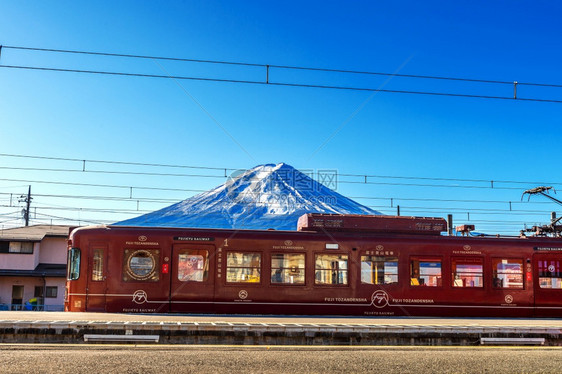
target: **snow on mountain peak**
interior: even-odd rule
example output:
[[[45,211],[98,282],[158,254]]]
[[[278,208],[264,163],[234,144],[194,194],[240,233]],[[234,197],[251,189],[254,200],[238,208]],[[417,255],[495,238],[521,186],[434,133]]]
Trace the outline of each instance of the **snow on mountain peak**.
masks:
[[[260,229],[273,229],[296,230],[298,217],[306,213],[375,214],[379,213],[339,194],[313,178],[315,176],[326,184],[335,187],[337,183],[337,173],[333,170],[314,171],[309,170],[302,172],[285,163],[260,165],[248,170],[240,170],[232,173],[225,183],[209,191],[197,195],[163,209],[134,218],[116,223],[116,225],[221,228]]]

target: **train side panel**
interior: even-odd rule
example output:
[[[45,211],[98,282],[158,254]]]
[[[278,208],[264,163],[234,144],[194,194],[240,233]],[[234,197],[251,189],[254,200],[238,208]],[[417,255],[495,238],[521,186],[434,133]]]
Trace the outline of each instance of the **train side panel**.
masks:
[[[130,228],[82,228],[73,233],[69,259],[80,252],[79,263],[69,261],[69,275],[66,310],[139,313],[220,313],[397,316],[485,316],[518,317],[540,316],[561,317],[562,275],[562,244],[557,251],[559,240],[535,240],[375,234],[338,232],[334,233],[176,229]]]

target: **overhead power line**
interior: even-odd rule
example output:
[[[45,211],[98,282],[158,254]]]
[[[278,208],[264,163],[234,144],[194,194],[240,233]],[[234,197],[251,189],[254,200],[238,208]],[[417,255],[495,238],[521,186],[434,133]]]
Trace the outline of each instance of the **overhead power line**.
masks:
[[[199,63],[211,64],[230,65],[253,67],[259,67],[269,69],[276,69],[297,70],[338,73],[387,76],[422,79],[446,80],[479,83],[510,85],[514,84],[532,86],[562,88],[562,84],[537,83],[531,82],[508,81],[467,78],[425,75],[403,74],[385,72],[363,71],[343,69],[339,69],[312,67],[266,64],[228,61],[220,60],[199,59],[145,55],[89,51],[43,48],[16,46],[2,46],[3,49],[8,49],[46,52],[89,55],[112,57],[117,57],[141,59]]]
[[[226,176],[220,175],[189,174],[165,173],[143,172],[122,171],[100,170],[85,170],[54,168],[42,168],[20,167],[10,167],[0,166],[0,170],[8,170],[31,171],[38,171],[57,172],[80,173],[92,173],[109,174],[132,175],[138,175],[159,176],[182,177],[210,178],[220,178],[222,179]]]
[[[538,200],[528,201],[486,200],[468,199],[450,199],[428,198],[412,198],[396,196],[392,197],[360,196],[347,196],[348,198],[366,200],[380,200],[387,201],[394,204],[404,201],[412,201],[450,203],[466,203],[518,205],[552,205],[551,201],[536,201]],[[100,200],[129,202],[135,202],[162,203],[162,204],[178,202],[178,199],[164,198],[127,197],[94,195],[71,195],[39,194],[35,193],[34,196],[37,197],[68,199]],[[15,192],[11,193],[5,192],[0,192],[0,195],[12,196],[19,196],[22,192]],[[2,199],[1,201],[8,203],[9,199]],[[199,192],[207,192],[204,190],[191,190]],[[395,207],[391,204],[390,208]]]
[[[496,186],[492,187],[488,186],[464,185],[427,184],[417,183],[378,182],[348,181],[339,180],[338,183],[345,184],[379,185],[401,186],[418,187],[441,188],[468,189],[484,189],[507,190],[515,190],[519,191],[522,189],[518,187],[506,187]],[[175,188],[154,187],[138,186],[114,185],[91,184],[71,182],[61,182],[34,180],[11,179],[5,178],[0,178],[0,181],[2,181],[36,183],[81,186],[96,187],[117,188],[133,190],[151,190],[166,191],[191,192],[194,190]],[[123,174],[148,174],[146,173],[137,173],[131,172],[125,173],[98,171],[87,171],[85,172],[100,173]],[[48,169],[29,168],[26,170],[35,170],[48,171]],[[199,175],[181,175],[185,177],[203,177]],[[55,171],[78,172],[77,170],[59,170],[61,169]],[[225,178],[222,176],[218,176],[204,176],[211,178]]]
[[[85,166],[86,163],[98,163],[105,164],[124,165],[139,166],[156,167],[179,168],[197,169],[208,170],[218,170],[222,171],[224,170],[231,171],[238,170],[240,169],[226,168],[217,167],[199,166],[195,166],[172,164],[145,163],[135,162],[116,161],[104,160],[83,159],[41,156],[25,155],[17,154],[12,154],[0,153],[0,156],[7,157],[21,158],[38,159],[46,160],[65,161],[69,161],[82,163]]]
[[[348,196],[353,199],[383,200],[368,206],[386,214],[396,214],[396,205],[400,205],[401,213],[405,215],[439,215],[453,212],[458,217],[467,217],[458,221],[476,222],[475,218],[498,215],[528,216],[527,224],[531,225],[530,220],[540,219],[532,216],[543,217],[546,222],[549,211],[522,209],[515,209],[515,204],[520,204],[517,208],[523,208],[522,204],[529,202],[467,199],[411,198],[404,197]],[[179,199],[164,199],[133,197],[133,190],[143,190],[189,192],[205,192],[205,190],[198,190],[178,188],[164,188],[144,186],[128,186],[124,185],[64,182],[64,181],[41,180],[0,179],[1,180],[22,183],[41,183],[85,187],[98,187],[127,189],[127,196],[116,197],[108,196],[89,196],[83,193],[79,195],[61,195],[33,194],[37,198],[49,198],[104,200],[131,202],[136,202],[136,210],[129,205],[119,208],[110,205],[106,208],[98,204],[94,207],[56,206],[46,200],[35,204],[35,212],[68,211],[67,217],[54,218],[76,222],[102,222],[91,217],[87,220],[81,218],[82,213],[115,214],[131,215],[144,213],[149,211],[140,208],[140,203],[155,203],[164,204],[177,202]],[[149,167],[166,168],[184,168],[212,171],[204,177],[225,178],[229,170],[243,170],[240,169],[191,165],[159,164],[103,160],[88,160],[84,159],[10,154],[0,153],[0,157],[14,157],[62,162],[73,162],[80,163],[79,168],[54,168],[0,167],[24,171],[77,172],[107,173],[129,175],[133,174],[183,177],[188,176],[201,177],[200,173],[161,173],[159,169],[152,172],[146,171]],[[361,178],[357,181],[339,180],[338,183],[409,186],[460,188],[505,189],[522,191],[517,187],[507,187],[497,186],[501,183],[526,184],[556,184],[552,183],[506,180],[496,180],[430,177],[417,177],[364,174],[336,173],[340,176]],[[93,163],[108,165],[129,165],[143,168],[137,172],[124,170],[89,170]],[[506,204],[484,208],[456,206],[448,203],[475,203]],[[401,183],[407,179],[438,182],[435,184]],[[444,204],[417,204],[411,207],[406,201],[435,202]],[[5,203],[3,208],[10,208],[16,200],[4,199]],[[0,192],[2,196],[18,197],[22,192],[16,193]],[[400,180],[396,182],[370,181],[371,178]],[[456,183],[463,182],[468,183],[463,185],[444,185],[443,181]],[[549,202],[532,201],[531,204],[553,204]],[[31,217],[32,221],[38,222],[37,217]],[[479,229],[490,231],[486,226]],[[79,218],[68,218],[75,214]],[[497,221],[499,226],[503,221]],[[483,183],[487,185],[475,186]],[[5,220],[13,217],[7,216]]]
[[[33,66],[11,65],[0,65],[0,68],[17,69],[43,71],[77,73],[116,76],[169,79],[229,83],[279,86],[290,87],[311,88],[354,91],[391,93],[421,95],[470,98],[498,100],[512,100],[532,102],[553,103],[562,103],[562,100],[538,98],[530,98],[505,96],[483,95],[443,92],[418,91],[408,90],[396,90],[377,88],[371,88],[347,86],[335,86],[297,83],[281,82],[245,80],[199,77],[147,74],[107,71],[91,70],[69,69]]]
[[[73,207],[75,208],[67,207],[42,206],[38,207],[34,207],[34,211],[57,211],[80,212],[93,212],[97,213],[120,214],[134,214],[149,213],[153,210],[120,209],[114,208],[107,209],[97,208],[89,208]],[[5,205],[0,205],[0,207],[10,207]]]
[[[0,170],[40,171],[57,172],[107,174],[130,175],[142,175],[159,176],[182,177],[209,178],[217,178],[221,179],[226,178],[222,175],[211,175],[189,174],[156,173],[144,172],[117,171],[99,170],[86,170],[66,169],[44,168],[9,167],[0,166]],[[495,188],[495,189],[512,190],[521,190],[517,187],[504,187],[498,186],[494,187],[486,186],[462,185],[454,185],[432,184],[385,182],[354,181],[338,180],[338,183],[349,184],[387,185],[404,186],[429,187],[450,188],[484,189]],[[126,188],[126,186],[122,186],[121,187]]]
[[[34,194],[35,197],[56,198],[71,200],[71,199],[96,200],[100,201],[105,200],[109,201],[132,202],[136,202],[163,203],[161,204],[169,203],[173,203],[178,202],[178,199],[152,198],[132,197],[134,198],[124,197],[111,196],[91,195],[66,195],[44,194]],[[0,193],[0,195],[12,195],[16,196],[16,193]],[[2,201],[6,202],[10,199],[3,199]],[[545,201],[540,203],[545,204]],[[204,192],[202,189],[200,192]]]
[[[82,222],[92,224],[99,224],[108,223],[106,224],[114,223],[113,221],[103,220],[84,219],[80,218],[71,218],[58,216],[48,215],[49,214],[36,213],[38,216],[45,217],[53,219],[57,219],[62,221],[73,222]],[[36,217],[34,220],[41,220],[41,218],[37,219]]]
[[[10,179],[4,178],[0,178],[0,181],[20,182],[29,183],[50,184],[75,186],[92,187],[115,188],[125,189],[129,190],[133,189],[140,190],[171,191],[182,192],[206,192],[201,190],[186,189],[174,188],[152,187],[133,186],[117,185],[108,185],[102,184],[84,183],[51,181],[33,180]]]
[[[190,174],[157,173],[141,172],[127,172],[96,170],[91,170],[87,169],[87,164],[94,163],[137,166],[194,169],[224,171],[224,175],[203,175],[203,177],[212,177],[221,178],[228,177],[227,172],[247,169],[243,168],[219,167],[170,164],[147,163],[120,161],[68,158],[40,156],[0,153],[0,157],[26,158],[31,159],[79,162],[83,170],[75,169],[49,169],[14,167],[0,167],[5,169],[24,170],[47,171],[67,171],[71,172],[84,171],[103,173],[114,173],[165,176],[176,176],[197,177],[200,175]],[[413,180],[436,181],[465,182],[484,183],[489,184],[491,188],[495,188],[494,184],[503,183],[503,184],[548,185],[562,185],[562,182],[544,181],[525,181],[494,179],[449,178],[441,177],[392,176],[392,175],[361,174],[341,173],[337,172],[338,177],[343,176],[360,178],[364,181],[353,182],[349,181],[348,183],[363,183],[368,182],[368,178],[387,179],[398,179]]]
[[[482,215],[504,215],[508,213],[511,215],[533,215],[544,216],[548,215],[551,211],[530,210],[522,209],[511,211],[507,209],[471,208],[461,207],[435,207],[417,206],[399,205],[402,210],[421,212],[434,211],[440,212],[457,213],[461,214],[466,213]],[[130,214],[149,213],[153,211],[144,209],[108,208],[104,208],[56,206],[39,203],[34,207],[34,211],[46,211],[51,210],[77,212],[92,212],[116,214]],[[388,206],[374,205],[365,205],[371,208],[379,210],[390,208]],[[284,204],[276,203],[267,203],[268,207],[280,207]],[[0,208],[8,208],[14,206],[0,204]]]

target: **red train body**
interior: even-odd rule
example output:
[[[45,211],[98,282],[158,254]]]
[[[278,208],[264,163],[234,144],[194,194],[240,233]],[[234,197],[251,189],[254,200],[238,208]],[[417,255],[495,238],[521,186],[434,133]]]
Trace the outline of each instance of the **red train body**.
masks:
[[[407,217],[317,215],[301,216],[298,231],[157,228],[108,226],[80,228],[72,233],[69,242],[68,278],[64,310],[139,313],[200,313],[407,316],[490,316],[513,317],[562,317],[562,239],[538,237],[521,238],[441,236],[447,225],[443,219]]]

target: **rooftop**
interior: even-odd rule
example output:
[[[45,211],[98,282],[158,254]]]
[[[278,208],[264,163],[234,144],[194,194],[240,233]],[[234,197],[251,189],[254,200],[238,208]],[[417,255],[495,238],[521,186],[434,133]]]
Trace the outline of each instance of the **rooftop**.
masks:
[[[33,225],[33,226],[5,229],[0,230],[0,240],[16,240],[39,241],[46,237],[68,237],[70,230],[75,226],[59,225]]]

